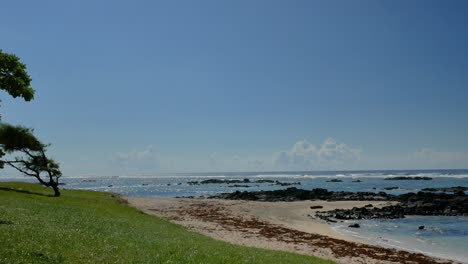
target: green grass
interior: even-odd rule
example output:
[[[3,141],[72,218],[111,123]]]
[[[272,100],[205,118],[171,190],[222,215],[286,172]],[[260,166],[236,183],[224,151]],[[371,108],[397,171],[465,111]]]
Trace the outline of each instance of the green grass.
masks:
[[[284,252],[243,247],[215,240],[190,231],[181,226],[173,224],[164,219],[144,214],[136,209],[120,203],[120,199],[115,195],[108,193],[72,190],[63,190],[61,197],[57,198],[48,196],[52,191],[39,185],[26,183],[0,183],[0,263],[217,263],[334,263],[322,259]]]

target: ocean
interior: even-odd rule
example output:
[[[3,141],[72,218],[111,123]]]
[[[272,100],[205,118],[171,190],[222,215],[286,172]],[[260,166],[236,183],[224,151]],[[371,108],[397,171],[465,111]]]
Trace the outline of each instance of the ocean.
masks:
[[[64,189],[77,189],[92,190],[118,193],[126,196],[143,197],[204,197],[223,192],[273,190],[295,187],[304,189],[323,188],[333,191],[368,192],[379,192],[384,191],[390,194],[401,194],[411,192],[417,192],[426,188],[463,186],[468,188],[468,170],[400,170],[398,171],[326,171],[322,172],[312,171],[286,172],[234,172],[212,173],[184,173],[137,176],[133,175],[107,176],[64,176],[62,180]],[[337,231],[346,234],[364,242],[424,253],[429,255],[452,259],[468,263],[468,216],[445,217],[423,216],[409,216],[402,219],[352,221],[360,223],[361,228],[349,228],[347,222],[337,223],[333,228]],[[208,180],[207,179],[241,180],[246,179],[250,181],[240,184],[208,184],[192,185],[188,182]],[[429,177],[433,180],[384,180],[387,178],[399,176],[418,177]],[[1,176],[0,181],[16,181],[20,180],[35,182],[34,179],[22,177],[9,177]],[[289,186],[282,186],[269,183],[255,183],[260,179],[284,182],[294,184]],[[422,225],[426,226],[422,231],[417,228]],[[333,178],[339,182],[330,182]]]

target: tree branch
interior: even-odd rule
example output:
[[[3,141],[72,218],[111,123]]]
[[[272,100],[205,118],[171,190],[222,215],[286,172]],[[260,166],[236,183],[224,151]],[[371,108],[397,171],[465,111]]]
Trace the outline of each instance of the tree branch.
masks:
[[[16,166],[13,162],[7,161],[1,161],[8,165],[14,168],[24,174],[29,176],[34,177],[42,184],[46,186],[49,186],[49,184],[44,181],[40,178],[40,174],[38,174],[35,170],[36,174],[34,174],[30,173],[25,170],[24,170],[20,167]]]
[[[19,150],[23,152],[31,158],[35,158],[34,157],[27,149],[23,148],[24,149]]]

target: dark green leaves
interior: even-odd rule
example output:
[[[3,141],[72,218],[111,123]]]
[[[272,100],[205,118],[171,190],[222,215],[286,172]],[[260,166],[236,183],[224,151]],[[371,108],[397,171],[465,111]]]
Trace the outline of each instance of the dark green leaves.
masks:
[[[58,181],[61,176],[58,163],[46,156],[46,150],[48,145],[41,143],[34,135],[32,129],[22,126],[16,126],[4,123],[0,123],[0,159],[7,154],[22,154],[11,160],[0,160],[0,169],[7,165],[11,166],[23,174],[28,176],[35,177],[41,184],[54,188],[54,196],[60,196],[58,185]],[[26,65],[21,62],[18,57],[12,54],[3,53],[0,49],[0,89],[5,91],[13,97],[21,97],[26,101],[31,101],[34,97],[34,90],[30,85],[31,79],[26,70]]]
[[[18,57],[12,54],[3,53],[0,49],[0,89],[4,90],[10,94],[13,98],[20,97],[27,101],[34,99],[34,89],[30,85],[31,81],[30,77],[26,71],[26,65],[21,62]]]
[[[0,125],[0,144],[5,152],[9,153],[20,150],[24,149],[28,149],[34,151],[38,151],[44,149],[44,145],[32,134],[33,130],[22,126],[15,126],[8,124],[4,123]]]

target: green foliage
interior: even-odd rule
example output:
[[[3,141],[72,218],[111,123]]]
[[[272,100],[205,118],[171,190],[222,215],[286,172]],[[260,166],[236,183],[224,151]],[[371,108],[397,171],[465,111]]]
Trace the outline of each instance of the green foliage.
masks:
[[[48,199],[49,190],[38,185],[22,183],[0,183],[0,263],[217,263],[265,263],[269,264],[280,263],[334,263],[318,258],[283,252],[238,246],[215,240],[193,232],[160,218],[147,215],[122,203],[116,194],[86,191],[64,190],[61,199]]]
[[[55,196],[60,196],[60,192],[58,187],[61,174],[58,163],[46,156],[47,145],[41,143],[33,134],[33,130],[28,128],[2,123],[4,124],[0,124],[0,145],[2,149],[1,154],[8,153],[22,154],[21,156],[17,156],[12,160],[0,159],[0,166],[3,168],[5,164],[14,168],[27,176],[35,177],[40,183],[48,187],[52,187],[55,192]]]
[[[25,175],[34,177],[43,185],[54,188],[55,196],[60,196],[58,185],[58,180],[61,176],[58,163],[46,156],[47,145],[40,142],[34,135],[32,129],[21,126],[15,126],[8,124],[0,123],[0,159],[7,154],[19,153],[23,156],[14,157],[14,160],[0,160],[0,168],[4,168],[5,164],[11,166]],[[13,97],[21,97],[28,102],[34,98],[34,90],[30,85],[31,79],[26,70],[26,65],[21,62],[18,57],[12,54],[3,53],[0,49],[0,89],[5,91]],[[43,178],[47,176],[47,180]]]
[[[3,149],[6,153],[10,153],[16,151],[24,149],[28,149],[34,151],[38,151],[44,148],[44,146],[33,134],[33,130],[22,126],[15,126],[1,122],[0,127],[0,145],[2,145]]]
[[[26,65],[22,63],[16,55],[12,54],[4,53],[0,48],[0,89],[5,91],[10,94],[13,98],[22,97],[26,101],[31,101],[34,97],[34,89],[30,85],[31,79],[26,70]]]

